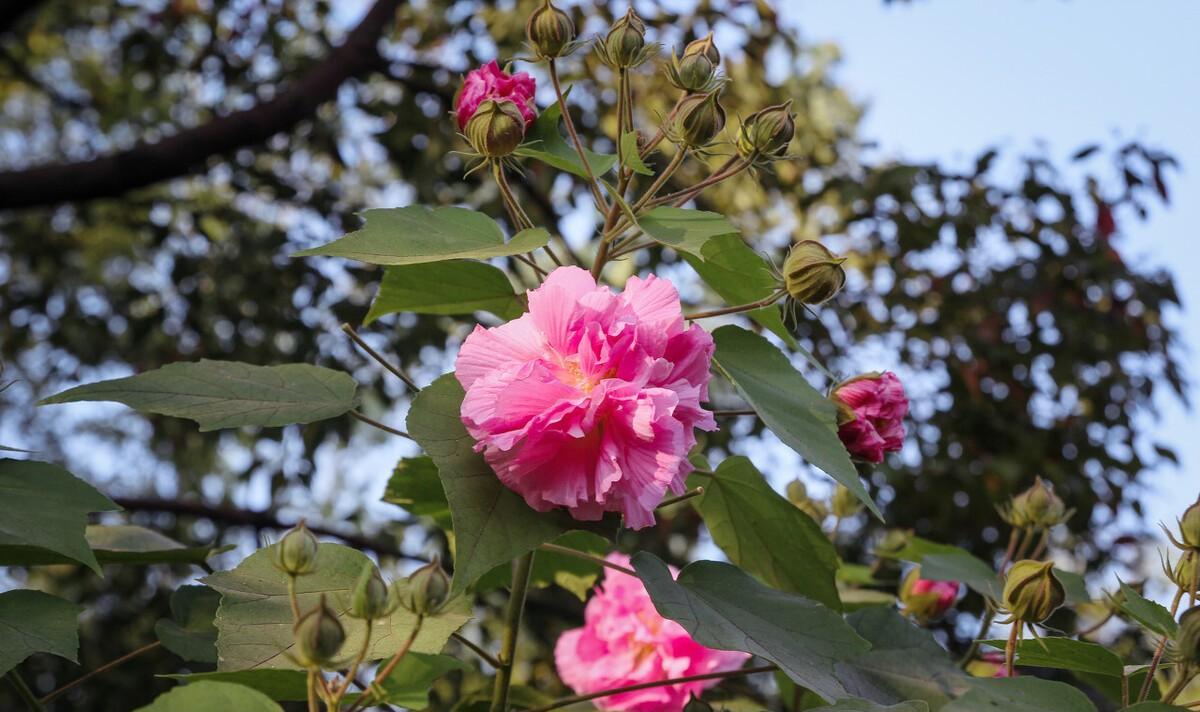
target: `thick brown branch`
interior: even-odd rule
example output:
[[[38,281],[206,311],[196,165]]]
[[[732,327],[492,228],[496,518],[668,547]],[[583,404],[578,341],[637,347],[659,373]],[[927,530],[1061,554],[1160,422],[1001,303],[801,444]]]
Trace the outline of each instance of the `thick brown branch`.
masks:
[[[206,159],[242,147],[259,143],[313,115],[321,104],[335,98],[339,86],[348,79],[381,67],[382,61],[377,48],[378,39],[392,21],[401,0],[376,0],[361,22],[349,33],[345,41],[306,74],[274,98],[248,109],[219,117],[197,127],[182,130],[155,143],[141,144],[128,150],[81,162],[64,163],[0,173],[0,209],[20,208],[114,196],[203,168]]]

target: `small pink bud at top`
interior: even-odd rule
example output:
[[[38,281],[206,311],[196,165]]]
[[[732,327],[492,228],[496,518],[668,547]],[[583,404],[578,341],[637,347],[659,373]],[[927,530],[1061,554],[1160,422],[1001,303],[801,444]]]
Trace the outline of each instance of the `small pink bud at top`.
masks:
[[[909,412],[909,403],[902,384],[893,372],[859,375],[834,388],[832,398],[841,408],[839,436],[852,457],[872,463],[882,463],[885,453],[897,451],[902,447],[905,434],[903,420]]]
[[[454,112],[459,130],[463,131],[482,103],[488,100],[509,100],[517,106],[527,125],[535,119],[537,114],[534,102],[536,82],[530,74],[523,72],[510,74],[502,70],[494,60],[468,73],[454,103]]]

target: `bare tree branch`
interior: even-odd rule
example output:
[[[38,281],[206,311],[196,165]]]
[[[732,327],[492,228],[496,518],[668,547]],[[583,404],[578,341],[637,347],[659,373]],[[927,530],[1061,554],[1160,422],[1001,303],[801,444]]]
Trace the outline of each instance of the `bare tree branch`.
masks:
[[[248,109],[217,118],[194,128],[186,129],[155,143],[138,145],[128,150],[85,161],[58,164],[0,173],[0,209],[22,208],[114,196],[203,168],[205,159],[245,146],[259,143],[313,115],[320,105],[335,98],[339,86],[347,79],[381,67],[382,60],[377,49],[378,39],[392,21],[401,0],[376,0],[361,22],[351,31],[344,42],[304,76],[274,98]],[[0,27],[10,13],[6,6],[0,14]],[[14,7],[34,3],[16,2]]]

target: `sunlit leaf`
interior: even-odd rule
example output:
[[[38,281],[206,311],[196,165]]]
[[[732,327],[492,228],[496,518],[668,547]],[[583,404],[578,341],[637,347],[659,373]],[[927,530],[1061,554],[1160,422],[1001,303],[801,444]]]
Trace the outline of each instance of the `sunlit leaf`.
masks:
[[[1140,624],[1156,634],[1167,637],[1172,637],[1179,626],[1174,618],[1166,608],[1156,602],[1148,600],[1132,588],[1126,584],[1122,583],[1120,589],[1120,595],[1116,600],[1121,611]]]
[[[727,235],[736,235],[739,231],[722,215],[707,211],[666,206],[659,206],[638,217],[638,224],[650,238],[663,245],[703,259],[703,251],[708,241],[714,238]]]
[[[528,584],[535,588],[543,588],[555,584],[570,592],[582,601],[586,599],[604,569],[602,565],[579,557],[559,552],[539,550],[535,556]],[[612,547],[612,543],[600,535],[584,531],[570,531],[554,540],[553,544],[596,556],[604,557]],[[502,564],[480,578],[471,589],[476,593],[498,588],[508,588],[511,584],[512,567],[508,564]]]
[[[263,693],[245,686],[228,682],[202,681],[178,687],[158,697],[149,705],[139,708],[134,712],[211,712],[218,710],[245,712],[282,712],[282,708]]]
[[[1016,656],[1018,665],[1068,670],[1109,676],[1118,678],[1123,675],[1124,661],[1107,647],[1098,644],[1061,637],[1044,637],[1040,640],[1021,640],[1017,647]],[[989,640],[984,643],[1000,650],[1005,650],[1006,640]]]
[[[562,118],[562,106],[557,102],[542,111],[528,131],[525,143],[515,151],[515,155],[533,158],[561,170],[567,171],[582,178],[587,177],[577,152],[559,132],[559,124]],[[597,153],[585,148],[593,175],[598,176],[605,174],[615,165],[618,156]]]
[[[653,175],[655,173],[641,160],[638,144],[638,135],[636,131],[622,133],[621,140],[621,152],[620,156],[624,166],[630,169],[635,173],[645,176]]]
[[[706,242],[699,257],[684,252],[682,256],[708,286],[730,305],[750,304],[766,298],[779,289],[779,280],[773,273],[767,261],[752,249],[736,234],[714,236]],[[750,318],[779,337],[792,348],[798,348],[794,338],[784,324],[780,307],[773,305],[744,313]]]

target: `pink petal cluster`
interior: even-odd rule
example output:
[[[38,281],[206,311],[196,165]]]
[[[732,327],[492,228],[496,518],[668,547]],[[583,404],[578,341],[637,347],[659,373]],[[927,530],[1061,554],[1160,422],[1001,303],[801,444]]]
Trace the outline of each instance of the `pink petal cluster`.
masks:
[[[883,462],[885,452],[896,452],[902,447],[905,434],[903,421],[909,410],[909,403],[902,384],[894,373],[885,372],[856,377],[838,386],[833,393],[833,400],[842,405],[844,411],[853,416],[844,422],[839,429],[839,437],[853,457],[873,463]]]
[[[585,626],[564,632],[555,645],[555,661],[560,678],[579,695],[647,682],[738,669],[750,656],[745,653],[712,650],[695,642],[680,625],[659,615],[640,579],[607,568],[604,581],[585,608]],[[600,709],[639,712],[680,712],[693,694],[697,696],[721,680],[707,680],[655,687],[603,697],[592,702]],[[628,567],[629,557],[611,553],[607,560]]]
[[[668,490],[681,495],[692,467],[686,456],[696,442],[694,429],[715,430],[713,414],[700,406],[706,399],[714,341],[700,326],[685,326],[677,291],[668,280],[630,277],[623,294],[598,285],[587,271],[574,267],[559,267],[539,287],[528,292],[529,312],[494,329],[478,326],[461,347],[455,372],[466,393],[461,409],[462,421],[500,480],[539,512],[565,506],[576,519],[596,520],[609,510],[622,513],[629,528],[642,528],[654,524],[654,510]]]
[[[482,102],[490,99],[511,101],[516,104],[528,125],[536,116],[534,97],[536,86],[535,80],[529,73],[519,72],[510,75],[502,70],[494,60],[468,73],[454,103],[454,111],[459,131],[463,130]]]
[[[923,596],[929,595],[935,603],[933,608],[935,616],[946,612],[956,601],[961,589],[961,583],[953,581],[937,581],[925,579],[918,579],[911,585],[911,591],[914,595]]]

